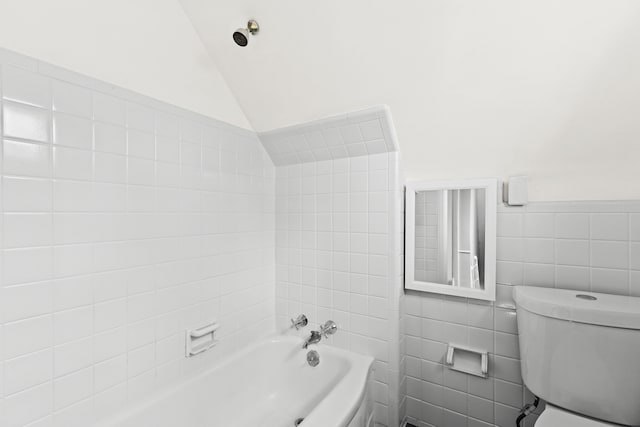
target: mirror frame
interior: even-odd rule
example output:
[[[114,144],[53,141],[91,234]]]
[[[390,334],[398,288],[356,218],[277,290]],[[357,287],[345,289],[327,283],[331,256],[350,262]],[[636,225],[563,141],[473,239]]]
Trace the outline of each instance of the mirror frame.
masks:
[[[494,178],[481,179],[410,182],[406,183],[405,196],[405,289],[470,298],[489,301],[495,301],[496,297],[496,240],[497,232],[496,227],[498,196],[498,180]],[[415,208],[416,192],[435,190],[454,190],[456,189],[485,189],[486,193],[485,214],[485,244],[484,289],[480,290],[468,288],[463,288],[431,282],[415,281]]]

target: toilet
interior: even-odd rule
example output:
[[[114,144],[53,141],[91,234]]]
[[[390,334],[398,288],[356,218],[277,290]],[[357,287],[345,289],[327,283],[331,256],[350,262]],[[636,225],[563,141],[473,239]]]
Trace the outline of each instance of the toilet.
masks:
[[[544,411],[535,423],[535,427],[598,427],[607,426],[620,427],[618,425],[586,417],[573,413],[567,411],[549,404],[547,404]]]
[[[569,427],[640,426],[640,369],[637,364],[640,359],[640,298],[548,288],[518,286],[513,289],[513,297],[516,304],[521,361],[521,371],[524,384],[537,396],[546,402],[546,408],[535,423],[535,427]]]

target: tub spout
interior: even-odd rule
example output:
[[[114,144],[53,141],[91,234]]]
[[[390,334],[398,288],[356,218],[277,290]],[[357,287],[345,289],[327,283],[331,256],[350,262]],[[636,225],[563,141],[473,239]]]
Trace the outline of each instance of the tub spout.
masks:
[[[327,338],[332,335],[336,332],[338,328],[335,322],[334,323],[331,319],[320,326],[320,331],[312,331],[309,337],[305,341],[303,345],[303,349],[307,349],[308,345],[313,344],[320,342],[323,336]]]
[[[306,339],[303,345],[303,349],[307,349],[308,345],[313,344],[319,343],[322,337],[319,331],[311,331],[311,332],[310,336]]]

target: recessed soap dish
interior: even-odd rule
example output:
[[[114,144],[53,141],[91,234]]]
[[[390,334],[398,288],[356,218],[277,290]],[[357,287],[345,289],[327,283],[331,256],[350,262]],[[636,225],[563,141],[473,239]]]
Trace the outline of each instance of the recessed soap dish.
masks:
[[[215,338],[215,333],[219,327],[218,323],[215,321],[196,329],[188,330],[185,333],[185,339],[186,343],[185,348],[185,353],[186,357],[191,357],[212,348],[218,342]]]

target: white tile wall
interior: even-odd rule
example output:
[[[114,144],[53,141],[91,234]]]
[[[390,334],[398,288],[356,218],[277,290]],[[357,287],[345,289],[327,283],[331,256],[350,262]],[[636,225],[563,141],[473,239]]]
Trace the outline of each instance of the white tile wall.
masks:
[[[301,337],[328,319],[336,321],[340,329],[330,340],[330,344],[376,357],[373,396],[376,402],[375,413],[376,426],[396,426],[399,420],[399,296],[401,288],[401,266],[402,228],[397,225],[402,197],[398,177],[398,152],[372,155],[277,167],[276,172],[276,308],[278,330],[287,330],[291,319],[304,312],[310,320],[310,325],[300,332]]]
[[[533,285],[640,296],[640,202],[626,202],[579,202],[533,203],[524,208],[498,207],[498,255],[497,268],[498,290],[496,304],[423,293],[408,293],[403,300],[404,320],[404,357],[402,366],[406,375],[400,389],[406,396],[400,409],[417,426],[449,427],[454,426],[513,426],[520,407],[533,398],[521,383],[516,319],[511,298],[512,285]],[[489,349],[490,353],[490,378],[482,379],[448,370],[442,363],[448,341]],[[528,418],[527,425],[531,427],[536,415]]]
[[[9,52],[0,51],[2,131],[1,182],[0,385],[0,425],[86,425],[176,381],[194,374],[262,334],[273,331],[275,299],[275,174],[272,162],[254,134]],[[199,357],[184,359],[183,330],[214,319],[221,321],[219,346]]]
[[[372,109],[259,135],[275,163],[280,166],[276,168],[276,300],[277,328],[282,331],[287,330],[290,320],[302,312],[309,317],[311,325],[298,333],[302,336],[329,318],[337,322],[339,329],[328,343],[376,357],[373,396],[375,403],[375,423],[379,426],[398,426],[400,419],[399,407],[400,361],[400,301],[402,285],[403,226],[401,211],[403,196],[400,162],[393,125],[387,107]],[[302,146],[312,148],[312,155],[302,150]],[[349,150],[362,145],[362,150]]]
[[[399,149],[389,108],[384,105],[372,108],[293,126],[260,133],[259,137],[276,166],[304,163],[398,151]]]

